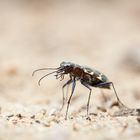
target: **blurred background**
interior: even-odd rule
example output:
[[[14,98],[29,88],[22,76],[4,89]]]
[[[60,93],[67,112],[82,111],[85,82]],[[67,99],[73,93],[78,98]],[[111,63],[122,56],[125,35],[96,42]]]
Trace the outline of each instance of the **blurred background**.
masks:
[[[47,72],[38,72],[34,77],[30,76],[35,69],[46,67],[58,67],[62,61],[70,61],[82,65],[86,65],[96,69],[107,75],[111,82],[113,81],[117,90],[118,94],[123,102],[130,107],[140,107],[140,90],[139,86],[140,82],[140,1],[136,0],[70,0],[0,0],[0,106],[3,114],[7,114],[14,112],[30,112],[44,108],[49,109],[53,107],[58,107],[61,103],[61,99],[62,93],[61,88],[67,79],[61,82],[56,80],[54,76],[50,76],[43,80],[40,88],[37,84],[38,79]],[[71,105],[71,112],[81,106],[86,104],[88,94],[88,90],[83,87],[79,84],[77,84],[73,105]],[[94,94],[92,95],[91,106],[91,112],[94,112],[94,106],[101,104],[99,89],[93,89]],[[112,91],[104,90],[103,92],[115,99]]]

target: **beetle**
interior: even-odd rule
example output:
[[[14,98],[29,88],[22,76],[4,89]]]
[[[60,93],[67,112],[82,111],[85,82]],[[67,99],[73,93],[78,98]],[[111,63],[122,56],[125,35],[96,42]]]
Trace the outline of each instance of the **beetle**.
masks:
[[[124,106],[125,106],[120,100],[115,89],[113,82],[110,82],[107,77],[102,73],[97,70],[86,66],[82,66],[71,62],[62,62],[58,68],[44,68],[38,69],[34,71],[33,70],[32,77],[37,71],[46,70],[53,70],[53,71],[45,75],[39,79],[38,84],[39,86],[42,80],[43,79],[48,76],[55,73],[56,79],[64,80],[65,75],[69,75],[69,79],[70,78],[62,87],[63,95],[63,101],[62,106],[60,110],[62,110],[63,107],[65,102],[64,92],[64,88],[69,85],[72,84],[72,88],[70,96],[67,103],[67,107],[65,117],[66,120],[67,118],[68,112],[70,103],[76,86],[76,82],[78,81],[89,90],[89,94],[87,104],[87,117],[89,113],[89,107],[90,99],[92,91],[92,88],[90,87],[95,87],[107,89],[111,89],[111,85],[112,86],[116,97],[119,105]]]

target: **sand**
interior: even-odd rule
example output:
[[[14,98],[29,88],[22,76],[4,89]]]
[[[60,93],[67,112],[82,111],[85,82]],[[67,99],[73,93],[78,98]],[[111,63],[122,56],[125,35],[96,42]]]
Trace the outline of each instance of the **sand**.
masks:
[[[0,1],[0,68],[0,140],[7,140],[12,139],[16,140],[23,139],[38,140],[59,140],[85,139],[89,140],[93,139],[100,140],[125,140],[140,140],[140,114],[138,109],[140,108],[140,55],[140,2],[136,0],[132,1],[119,0],[79,1],[59,1],[55,0],[51,1],[44,0],[40,1],[12,0]],[[56,80],[55,76],[51,75],[42,81],[39,87],[37,83],[40,78],[50,71],[44,71],[36,73],[34,77],[31,76],[33,71],[38,68],[49,67],[57,68],[62,61],[70,61],[81,65],[85,65],[98,70],[105,74],[114,84],[120,99],[127,107],[135,110],[122,110],[116,103],[116,99],[113,90],[105,90],[97,88],[92,88],[92,93],[89,111],[89,117],[86,116],[86,107],[89,91],[78,82],[70,106],[67,120],[65,120],[66,104],[62,111],[59,112],[62,102],[62,86],[69,78],[67,75],[63,81]],[[71,85],[68,91],[68,98],[71,91]]]

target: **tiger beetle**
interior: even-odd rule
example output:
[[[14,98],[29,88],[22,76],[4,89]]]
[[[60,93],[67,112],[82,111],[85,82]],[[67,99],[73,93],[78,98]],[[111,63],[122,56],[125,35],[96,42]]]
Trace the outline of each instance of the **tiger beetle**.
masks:
[[[112,86],[116,97],[119,105],[124,106],[125,106],[120,100],[115,89],[113,82],[110,82],[106,76],[102,73],[97,70],[86,66],[82,66],[71,62],[62,62],[58,68],[43,68],[35,70],[32,74],[33,77],[37,71],[46,70],[53,70],[53,71],[45,75],[39,79],[38,84],[39,86],[41,81],[41,80],[50,75],[55,73],[56,79],[58,79],[63,80],[65,75],[67,75],[68,74],[70,79],[62,86],[63,96],[62,100],[63,100],[62,106],[60,110],[62,110],[63,107],[65,103],[64,88],[69,85],[72,84],[72,88],[70,96],[67,103],[67,107],[65,117],[66,120],[67,118],[68,112],[71,99],[73,95],[76,85],[76,81],[81,81],[79,82],[89,90],[89,94],[87,104],[87,117],[89,113],[89,106],[91,94],[92,90],[91,87],[95,87],[107,89],[111,89],[111,85]]]

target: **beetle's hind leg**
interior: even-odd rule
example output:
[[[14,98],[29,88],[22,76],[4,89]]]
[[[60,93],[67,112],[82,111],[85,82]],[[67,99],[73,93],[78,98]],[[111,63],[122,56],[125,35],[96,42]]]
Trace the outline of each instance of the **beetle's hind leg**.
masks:
[[[115,95],[117,99],[118,103],[120,107],[129,108],[123,104],[118,95],[115,89],[113,82],[108,82],[104,83],[101,83],[95,86],[97,87],[101,88],[99,87],[104,87],[105,86],[106,87],[108,85],[112,85]]]

